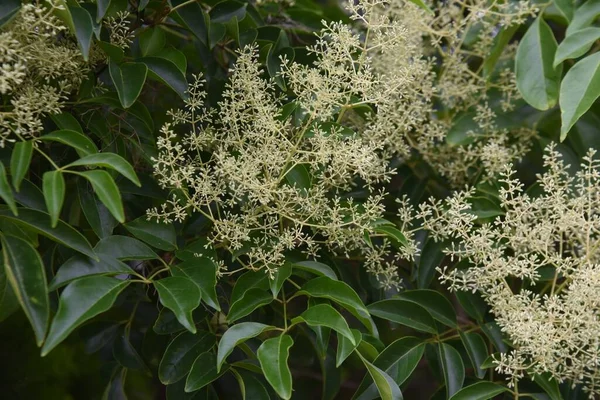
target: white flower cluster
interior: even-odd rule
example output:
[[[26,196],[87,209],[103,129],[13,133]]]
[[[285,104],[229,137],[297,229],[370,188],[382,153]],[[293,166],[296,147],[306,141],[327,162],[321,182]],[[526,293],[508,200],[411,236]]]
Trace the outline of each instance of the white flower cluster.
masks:
[[[24,138],[38,134],[42,128],[42,117],[49,114],[58,113],[67,94],[79,86],[86,74],[88,69],[74,41],[67,38],[60,39],[66,29],[54,15],[54,10],[64,7],[47,1],[46,5],[35,4],[23,4],[14,19],[0,29],[0,94],[5,98],[10,99],[10,107],[0,110],[0,147],[4,147],[6,141],[14,141],[14,135]]]
[[[454,243],[447,252],[454,258],[468,262],[471,266],[465,269],[442,269],[442,279],[453,290],[479,291],[490,306],[496,320],[511,342],[514,349],[499,358],[497,369],[510,376],[513,384],[527,374],[550,372],[557,380],[583,384],[592,396],[600,394],[600,243],[600,160],[594,158],[597,150],[590,150],[576,176],[570,176],[559,154],[552,146],[548,148],[545,158],[546,172],[538,177],[540,194],[527,194],[508,166],[502,175],[498,198],[503,214],[490,223],[479,224],[471,213],[469,199],[474,191],[462,191],[443,202],[434,202],[422,206],[419,216],[425,220],[424,225],[435,238],[450,240]]]

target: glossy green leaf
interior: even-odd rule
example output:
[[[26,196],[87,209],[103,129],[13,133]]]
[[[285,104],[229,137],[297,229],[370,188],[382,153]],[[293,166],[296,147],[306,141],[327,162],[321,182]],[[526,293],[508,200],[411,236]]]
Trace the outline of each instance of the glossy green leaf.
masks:
[[[592,105],[600,95],[600,53],[594,53],[575,64],[566,74],[562,82],[560,90],[560,101],[562,125],[561,126],[561,141],[565,139],[572,127],[583,114],[589,110]]]
[[[59,267],[54,277],[49,285],[50,290],[55,290],[78,278],[97,275],[108,276],[114,276],[124,274],[133,274],[133,270],[126,264],[109,256],[98,254],[99,261],[78,254],[70,258],[63,264]]]
[[[5,268],[3,265],[0,269],[0,322],[4,321],[7,318],[15,312],[19,307],[19,302],[13,290],[6,274]],[[0,259],[3,263],[3,255]]]
[[[487,346],[483,338],[478,333],[472,332],[465,332],[459,331],[460,337],[475,371],[475,375],[480,379],[483,379],[486,371],[481,367],[488,356],[488,351]]]
[[[441,366],[446,387],[447,398],[451,397],[461,389],[465,378],[465,369],[460,355],[456,349],[450,345],[445,343],[438,343],[438,353],[439,361]]]
[[[324,326],[332,329],[348,339],[351,344],[357,344],[353,334],[346,321],[341,314],[328,304],[320,304],[309,308],[299,316],[292,319],[293,324],[304,322],[311,326]]]
[[[491,382],[483,381],[485,382],[478,382],[469,386],[465,387],[454,394],[449,400],[486,400],[491,399],[500,394],[509,390],[505,387]]]
[[[206,24],[205,16],[204,12],[198,3],[191,3],[177,9],[177,14],[181,19],[186,27],[193,33],[195,37],[199,39],[202,43],[206,44],[208,39],[208,28]],[[172,0],[173,6],[178,6],[186,1],[184,0]]]
[[[102,20],[105,15],[111,4],[111,0],[97,0],[97,11],[96,20],[99,24],[101,20]]]
[[[98,255],[104,255],[121,260],[150,260],[160,258],[152,249],[142,242],[132,237],[117,235],[113,235],[102,239],[98,242],[94,249]]]
[[[98,153],[98,149],[92,140],[91,140],[86,136],[79,132],[73,130],[64,129],[55,131],[39,137],[38,139],[44,141],[52,141],[61,143],[69,146],[75,149],[80,156],[82,157],[93,154]]]
[[[26,174],[29,169],[33,153],[33,141],[20,141],[15,144],[11,157],[10,165],[12,182],[15,189],[18,193],[20,185]]]
[[[87,10],[81,7],[68,6],[69,12],[70,12],[75,29],[75,34],[78,44],[83,56],[84,60],[88,62],[89,53],[92,41],[93,29],[93,23],[92,18]]]
[[[537,384],[547,393],[551,400],[563,400],[558,383],[551,375],[550,373],[545,373],[541,374],[534,374],[533,381]]]
[[[574,33],[568,36],[561,42],[556,51],[554,62],[554,66],[556,66],[565,60],[568,59],[578,58],[588,52],[592,46],[600,37],[600,28],[592,27],[588,28],[585,28]]]
[[[235,376],[238,381],[242,395],[242,400],[270,400],[269,393],[263,384],[252,374],[246,371],[242,370],[231,369]]]
[[[417,287],[420,289],[425,289],[429,287],[434,278],[436,269],[440,264],[445,256],[442,250],[444,247],[444,243],[435,241],[430,237],[425,243],[420,255],[417,272]]]
[[[282,334],[274,338],[268,339],[262,343],[257,352],[257,356],[266,379],[280,397],[287,400],[291,398],[292,392],[292,376],[288,364],[289,350],[294,343],[292,337],[286,334]]]
[[[12,289],[34,330],[37,345],[41,346],[45,337],[50,315],[48,293],[44,265],[38,253],[30,243],[17,237],[5,234],[0,237],[3,250],[3,259],[6,276],[11,285]]]
[[[434,319],[426,309],[419,305],[409,301],[397,299],[390,299],[376,302],[368,306],[369,311],[372,315],[413,328],[417,330],[429,333],[436,334],[437,330]]]
[[[600,1],[596,0],[589,0],[584,2],[574,12],[573,17],[569,24],[567,28],[566,34],[569,36],[583,28],[590,26],[599,15],[600,17]]]
[[[109,173],[103,170],[94,170],[90,171],[86,171],[79,173],[90,182],[96,194],[101,202],[102,202],[115,218],[118,221],[122,223],[125,221],[125,216],[123,206],[119,189]]]
[[[151,27],[145,30],[138,36],[140,48],[142,56],[155,55],[165,46],[166,42],[166,37],[164,31],[158,26],[154,26],[156,27]]]
[[[419,305],[427,310],[434,319],[450,327],[456,327],[456,313],[450,301],[443,295],[439,292],[432,290],[416,290],[404,291],[398,294],[399,298]]]
[[[483,75],[490,79],[497,63],[501,55],[503,54],[506,47],[518,29],[520,24],[513,24],[509,26],[504,26],[500,28],[500,32],[494,37],[493,45],[489,54],[485,59],[483,65]]]
[[[142,186],[132,166],[127,161],[117,154],[109,153],[100,153],[86,156],[68,165],[67,167],[80,166],[97,166],[115,170],[129,180],[139,187]]]
[[[152,221],[148,221],[146,215],[123,225],[127,230],[137,238],[143,241],[153,247],[167,251],[171,251],[176,249],[176,237],[175,230],[172,224],[165,224]]]
[[[199,355],[211,349],[215,344],[215,337],[211,332],[201,331],[195,334],[186,331],[175,337],[167,347],[159,365],[158,372],[159,380],[166,385],[170,385],[180,380],[188,374],[194,362]]]
[[[276,327],[255,322],[243,322],[232,326],[225,332],[219,342],[217,354],[217,369],[219,372],[227,357],[234,349],[237,346],[249,339],[255,337],[264,332],[276,329]]]
[[[112,234],[114,228],[118,225],[118,221],[114,218],[110,212],[94,194],[92,189],[85,180],[78,180],[77,188],[79,204],[85,218],[88,222],[94,232],[100,239],[108,237]]]
[[[252,288],[245,293],[243,297],[231,305],[229,312],[227,315],[227,321],[231,323],[243,317],[248,315],[258,308],[259,308],[272,302],[274,298],[269,293],[257,288]]]
[[[217,278],[216,280],[217,267],[211,259],[204,257],[198,257],[198,258],[185,261],[172,267],[171,272],[173,276],[185,276],[195,283],[199,288],[201,292],[203,301],[211,307],[220,312],[221,308],[216,293],[216,288]]]
[[[186,99],[187,97],[187,87],[188,85],[184,75],[174,63],[165,59],[157,57],[144,57],[137,60],[146,65],[149,70],[150,76],[164,83],[178,94],[181,98]]]
[[[298,262],[293,262],[293,269],[299,269],[307,271],[314,274],[318,276],[325,276],[331,279],[336,280],[338,279],[336,274],[332,268],[325,264],[315,261],[302,261]]]
[[[278,294],[286,280],[291,276],[292,272],[292,267],[290,263],[285,263],[284,265],[276,269],[274,273],[274,277],[269,282],[271,291],[274,299],[277,298]]]
[[[375,231],[378,233],[384,233],[387,237],[391,239],[392,244],[398,247],[404,246],[408,246],[408,241],[403,233],[399,230],[393,226],[389,225],[376,226]]]
[[[0,198],[2,198],[9,207],[12,212],[16,216],[18,216],[18,211],[13,192],[8,181],[7,174],[4,165],[0,161]]]
[[[202,388],[218,378],[227,371],[227,368],[217,372],[216,363],[216,358],[213,352],[209,352],[201,353],[195,361],[187,378],[185,386],[185,392],[193,392]]]
[[[324,276],[309,280],[305,285],[304,284],[298,294],[305,294],[313,297],[326,298],[335,302],[343,306],[352,308],[361,312],[367,316],[369,312],[356,292],[347,284],[341,281],[334,280]]]
[[[52,229],[50,216],[47,213],[27,208],[19,208],[19,217],[14,216],[10,210],[0,210],[0,218],[7,219],[14,223],[21,224],[34,231],[48,237],[57,242],[95,259],[96,256],[91,246],[85,237],[69,225],[61,221],[59,221],[56,227]]]
[[[540,110],[545,110],[553,107],[558,100],[560,80],[562,73],[562,66],[554,68],[553,63],[557,47],[557,44],[551,29],[542,17],[538,17],[529,28],[518,46],[515,63],[515,70],[517,82],[517,88],[527,103]]]
[[[62,172],[58,170],[45,172],[43,178],[43,191],[47,210],[51,218],[51,224],[53,228],[56,227],[64,201],[66,188],[64,178]]]
[[[336,354],[336,367],[340,368],[340,366],[349,355],[355,350],[362,339],[362,336],[359,330],[351,329],[355,339],[355,343],[351,343],[345,336],[339,336],[338,339]]]
[[[21,6],[21,0],[5,0],[0,3],[0,27],[1,27],[10,20],[14,17],[19,10]]]
[[[42,350],[42,356],[46,355],[66,338],[73,330],[86,321],[101,313],[106,311],[111,308],[117,297],[127,286],[130,282],[108,277],[100,276],[93,276],[76,280],[68,285],[61,294],[57,313],[53,320],[48,334]]]
[[[255,288],[262,289],[266,291],[269,287],[269,279],[268,275],[263,272],[265,271],[247,271],[240,276],[235,283],[233,290],[230,297],[230,302],[234,303],[241,299],[245,294],[248,290]]]
[[[114,62],[118,63],[122,62],[124,57],[124,53],[123,49],[117,46],[107,42],[101,41],[97,41],[98,46],[101,48],[108,57],[110,62]],[[110,75],[110,70],[109,73]]]
[[[190,279],[183,277],[169,277],[152,282],[158,292],[161,303],[166,307],[172,310],[181,324],[192,333],[196,333],[196,329],[192,315],[192,311],[200,305],[201,297],[201,292],[197,285],[193,283]]]
[[[137,99],[140,94],[146,79],[148,68],[142,63],[135,63],[130,62],[119,65],[115,62],[109,59],[109,72],[116,89],[119,99],[123,108],[129,108]]]
[[[54,114],[50,115],[51,119],[57,126],[61,130],[68,130],[77,132],[83,134],[83,130],[79,122],[71,113],[67,112],[63,112],[59,114]]]
[[[402,400],[403,398],[402,394],[399,387],[390,376],[379,368],[369,362],[364,358],[364,357],[360,356],[363,362],[367,369],[368,373],[371,377],[375,384],[382,400]]]

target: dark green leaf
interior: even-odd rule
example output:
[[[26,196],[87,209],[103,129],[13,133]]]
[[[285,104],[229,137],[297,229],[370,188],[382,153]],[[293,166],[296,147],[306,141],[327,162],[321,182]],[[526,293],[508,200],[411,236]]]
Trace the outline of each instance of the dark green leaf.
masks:
[[[351,344],[356,344],[354,336],[347,323],[341,314],[328,304],[320,304],[309,308],[300,315],[292,320],[293,324],[304,322],[311,326],[324,326],[334,330],[348,339]]]
[[[97,0],[97,12],[96,21],[99,23],[105,15],[111,4],[111,0]]]
[[[293,263],[293,268],[307,271],[319,276],[325,276],[331,279],[336,280],[338,279],[336,274],[332,268],[325,264],[315,261],[302,261]]]
[[[505,387],[491,382],[478,382],[474,384],[466,387],[462,389],[452,396],[450,400],[487,400],[493,398],[498,395],[509,390]]]
[[[44,173],[43,178],[43,191],[47,210],[51,218],[51,223],[53,228],[56,227],[64,201],[65,195],[65,182],[61,171],[57,170]]]
[[[142,56],[155,55],[161,50],[162,50],[166,43],[166,37],[164,32],[159,26],[155,26],[145,30],[138,36],[140,48]]]
[[[379,233],[383,233],[387,235],[391,240],[394,245],[398,247],[403,246],[408,246],[408,241],[403,233],[399,230],[393,226],[387,225],[380,225],[375,228],[375,231]]]
[[[2,162],[0,162],[0,198],[2,198],[9,207],[12,212],[15,216],[18,216],[18,211],[12,189],[9,184],[5,168]]]
[[[282,287],[285,281],[291,276],[292,272],[292,267],[290,263],[285,263],[284,265],[276,269],[274,273],[274,277],[269,282],[271,291],[274,299],[277,298],[278,294]]]
[[[485,375],[485,370],[481,367],[488,356],[488,352],[486,344],[483,338],[479,334],[472,332],[464,332],[460,331],[459,333],[464,346],[475,371],[475,375],[480,379],[483,379]]]
[[[115,62],[120,63],[124,57],[124,53],[123,49],[115,45],[108,43],[109,42],[98,41],[97,44],[104,52],[109,58],[109,62]],[[110,70],[109,73],[110,75]]]
[[[119,336],[118,334],[113,344],[113,355],[119,364],[125,368],[130,369],[148,371],[148,368],[138,352],[131,343],[124,329],[120,329]]]
[[[192,316],[192,311],[200,305],[201,297],[201,292],[197,285],[189,279],[184,277],[169,277],[153,282],[158,292],[160,298],[160,302],[166,307],[172,310],[181,324],[192,333],[196,333],[196,328]]]
[[[398,299],[381,300],[368,306],[369,311],[372,315],[422,331],[429,333],[436,334],[437,330],[434,319],[426,309],[415,303]]]
[[[190,259],[174,266],[170,269],[173,276],[185,276],[194,282],[199,288],[202,294],[203,301],[211,307],[220,312],[221,308],[216,293],[216,279],[217,267],[211,259],[204,257],[199,257],[195,259]]]
[[[67,6],[71,15],[75,29],[75,34],[80,49],[83,55],[84,60],[87,62],[92,41],[93,29],[93,21],[88,11],[81,7]]]
[[[113,179],[108,172],[101,170],[94,170],[90,171],[86,171],[79,173],[90,182],[95,192],[99,199],[119,222],[123,223],[125,220],[125,216],[123,206],[119,189]]]
[[[216,358],[213,352],[206,352],[199,355],[195,361],[187,378],[185,386],[185,392],[192,392],[202,388],[218,378],[228,370],[226,368],[218,372],[216,366]]]
[[[150,260],[159,258],[157,254],[144,243],[132,237],[117,235],[113,235],[100,240],[94,249],[98,255],[104,255],[113,258],[123,260]]]
[[[559,389],[558,382],[552,377],[550,373],[544,373],[542,374],[535,374],[533,378],[534,382],[536,383],[550,396],[551,400],[562,400],[562,396]]]
[[[86,219],[97,236],[102,239],[111,235],[114,228],[118,225],[118,221],[112,216],[110,212],[98,199],[93,193],[86,181],[82,180],[78,180],[77,186],[79,203]]]
[[[187,98],[187,87],[188,85],[184,75],[173,62],[170,61],[163,58],[155,57],[146,57],[138,59],[138,61],[146,65],[149,70],[150,76],[164,83],[176,92],[183,99]]]
[[[249,314],[258,308],[270,303],[273,301],[273,296],[259,288],[252,288],[244,293],[244,294],[241,298],[231,305],[229,312],[227,316],[227,321],[231,323]]]
[[[447,298],[437,291],[431,290],[413,290],[401,292],[398,296],[401,299],[412,302],[421,306],[427,310],[434,319],[450,327],[456,327],[456,313],[452,305]]]
[[[198,3],[191,3],[177,9],[177,14],[181,19],[186,27],[203,43],[206,44],[208,37],[208,29],[206,23],[204,12]],[[186,1],[184,0],[172,0],[173,6],[178,6]]]
[[[19,191],[20,185],[26,174],[29,168],[33,152],[33,141],[28,141],[22,142],[22,141],[15,144],[11,157],[10,165],[12,181],[14,187],[17,192]]]
[[[37,346],[41,346],[44,340],[49,320],[49,300],[47,291],[45,269],[40,256],[30,243],[14,236],[2,235],[1,239],[3,250],[3,259],[6,276],[12,287],[13,291],[32,326],[35,334]]]
[[[232,326],[225,332],[219,342],[217,356],[217,369],[219,372],[227,357],[234,349],[237,346],[249,339],[257,336],[263,332],[276,329],[274,326],[267,325],[255,322],[243,322]]]
[[[421,252],[417,272],[417,287],[420,289],[428,288],[434,278],[435,270],[441,263],[444,257],[442,250],[444,246],[442,242],[437,242],[431,238],[426,241],[426,242]]]
[[[156,248],[167,251],[171,251],[176,249],[176,239],[175,230],[172,224],[163,224],[152,221],[148,221],[146,215],[123,225],[125,228],[137,238]]]
[[[13,290],[6,274],[5,268],[3,265],[0,269],[0,322],[4,321],[7,318],[19,308],[19,303],[17,298]],[[0,258],[3,263],[3,257]]]
[[[338,339],[336,355],[336,367],[340,368],[339,367],[350,354],[355,350],[362,339],[362,336],[359,330],[351,329],[355,339],[355,343],[351,343],[345,336],[339,336]]]
[[[562,73],[562,65],[554,69],[553,65],[557,44],[551,29],[540,15],[530,27],[519,44],[516,56],[515,69],[518,90],[528,103],[539,110],[545,110],[553,107],[558,100],[560,80]]]
[[[3,0],[0,4],[0,27],[1,27],[16,15],[19,10],[21,6],[20,0]]]
[[[112,276],[123,274],[133,274],[133,270],[126,264],[106,255],[99,254],[99,261],[97,261],[81,255],[76,255],[67,260],[64,264],[60,266],[49,286],[50,290],[54,290],[76,279],[93,275]]]
[[[438,355],[446,386],[447,399],[451,397],[461,389],[464,381],[465,373],[464,366],[460,355],[454,347],[445,343],[438,343]]]
[[[86,156],[68,165],[67,167],[80,166],[97,166],[115,170],[139,187],[142,186],[132,166],[127,161],[117,154],[109,153],[100,153]]]
[[[146,79],[148,69],[145,64],[132,62],[119,65],[115,62],[109,59],[109,70],[111,78],[116,89],[120,101],[123,108],[129,108],[137,99],[140,94]]]
[[[288,364],[289,350],[294,342],[290,335],[283,334],[279,336],[267,340],[262,343],[257,352],[257,356],[266,379],[280,397],[287,400],[291,398],[292,392],[292,376]]]
[[[368,372],[375,384],[382,400],[402,400],[403,398],[402,394],[399,387],[390,376],[379,368],[369,362],[363,357],[361,355],[361,358],[366,367]]]
[[[103,312],[111,308],[117,297],[127,286],[130,282],[102,276],[94,276],[79,279],[69,284],[62,293],[59,300],[59,305],[57,313],[53,321],[42,350],[42,356],[46,355],[67,337],[73,330],[84,322]]]
[[[38,140],[49,141],[54,141],[73,147],[81,157],[87,156],[93,154],[98,153],[98,149],[92,140],[91,140],[86,136],[74,130],[62,129],[63,130],[54,131],[48,134],[39,137]]]
[[[159,365],[158,372],[158,377],[163,384],[169,385],[179,381],[188,374],[194,362],[199,355],[211,349],[215,343],[215,338],[213,334],[209,332],[201,331],[195,334],[186,331],[177,336],[173,340],[168,346]]]

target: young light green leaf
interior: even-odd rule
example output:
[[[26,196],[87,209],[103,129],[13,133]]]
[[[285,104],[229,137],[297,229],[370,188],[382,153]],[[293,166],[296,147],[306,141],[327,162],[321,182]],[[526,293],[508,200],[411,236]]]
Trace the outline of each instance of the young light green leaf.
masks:
[[[565,18],[570,23],[574,16],[575,5],[574,4],[574,0],[554,0],[554,4],[559,11]]]
[[[35,334],[37,345],[41,346],[45,337],[50,315],[48,293],[44,265],[37,251],[29,242],[11,235],[0,235],[3,251],[3,259],[6,276],[20,304],[31,324]]]
[[[144,63],[124,63],[119,66],[116,62],[109,60],[109,72],[116,89],[120,101],[123,108],[129,108],[137,99],[140,94],[146,79],[148,69]]]
[[[480,379],[483,379],[486,371],[481,367],[488,356],[487,346],[483,338],[478,334],[474,332],[466,332],[459,331],[460,337],[475,371],[475,375]]]
[[[43,179],[43,190],[46,207],[51,218],[51,224],[53,228],[57,225],[64,201],[66,188],[64,178],[60,170],[44,172]]]
[[[0,198],[2,198],[15,216],[18,216],[18,211],[12,189],[9,184],[5,168],[2,162],[0,162]]]
[[[227,321],[231,323],[249,314],[258,308],[270,303],[273,301],[272,295],[258,288],[252,288],[245,293],[242,297],[231,305],[229,312],[227,316]]]
[[[331,306],[327,304],[319,304],[309,308],[300,315],[292,320],[292,324],[304,322],[311,326],[320,326],[329,327],[348,339],[351,344],[357,344],[353,334],[343,316]]]
[[[127,161],[117,154],[109,153],[99,153],[86,156],[66,166],[66,168],[77,166],[97,166],[115,170],[129,180],[139,187],[141,187],[141,184],[132,166]]]
[[[336,355],[336,367],[339,368],[346,358],[355,350],[362,339],[362,336],[359,330],[351,329],[353,336],[354,334],[355,343],[351,343],[345,336],[339,336],[338,339]]]
[[[219,342],[217,356],[217,369],[219,372],[227,357],[234,349],[238,345],[249,339],[257,336],[263,332],[276,329],[276,327],[254,322],[244,322],[232,326],[225,332]]]
[[[438,291],[421,289],[422,290],[416,290],[404,291],[398,294],[399,298],[419,305],[427,310],[434,319],[450,327],[456,327],[456,313],[452,305],[448,299]]]
[[[83,278],[76,280],[68,285],[61,294],[57,313],[52,323],[42,350],[42,356],[46,355],[66,338],[73,330],[86,321],[101,313],[106,311],[111,308],[118,295],[128,286],[129,282],[108,277],[100,276],[92,276]]]
[[[566,36],[569,36],[583,28],[589,27],[600,14],[600,1],[596,0],[589,0],[584,2],[575,11],[572,19],[567,27]]]
[[[139,218],[123,225],[127,230],[137,238],[143,241],[153,247],[166,251],[171,251],[176,249],[176,236],[174,226],[171,224],[164,224],[153,221],[149,221],[145,216]]]
[[[461,356],[455,348],[448,344],[439,342],[438,345],[438,356],[446,385],[447,398],[450,398],[461,389],[464,381],[465,371]]]
[[[562,82],[560,89],[560,100],[561,116],[562,122],[560,140],[563,141],[573,126],[582,115],[589,110],[592,105],[600,95],[600,53],[594,53],[575,64],[567,73]]]
[[[562,73],[562,64],[554,69],[553,62],[557,47],[557,43],[551,29],[540,15],[529,28],[518,46],[515,62],[515,70],[518,90],[528,104],[540,110],[545,110],[553,107],[558,99],[560,80]]]
[[[203,301],[211,307],[220,312],[221,308],[216,293],[216,288],[217,278],[216,280],[217,267],[211,259],[204,257],[199,257],[197,258],[188,260],[176,265],[171,268],[171,272],[173,276],[185,276],[195,283],[199,288],[202,294]]]
[[[98,153],[98,149],[91,139],[79,132],[73,130],[63,129],[62,130],[54,131],[48,134],[39,137],[38,139],[44,141],[55,141],[69,146],[75,149],[80,156],[83,157],[93,154]]]
[[[158,373],[159,380],[166,385],[170,385],[179,381],[188,374],[194,362],[199,355],[211,349],[215,343],[215,337],[211,332],[201,331],[195,334],[186,331],[180,334],[173,339],[168,346],[159,364]]]
[[[417,330],[429,333],[436,334],[437,330],[434,319],[426,309],[419,305],[409,301],[397,299],[389,299],[376,302],[368,306],[369,311],[372,315],[413,328]]]
[[[27,208],[19,208],[19,217],[14,216],[10,210],[0,210],[0,218],[4,218],[9,220],[14,223],[21,224],[59,243],[72,248],[92,258],[98,259],[87,239],[76,230],[69,225],[59,220],[56,227],[52,229],[50,216],[44,212]]]
[[[189,393],[201,389],[213,381],[217,379],[226,372],[228,367],[218,372],[216,366],[216,358],[213,352],[209,351],[199,355],[192,366],[191,370],[186,380],[185,388],[185,392]]]
[[[68,9],[71,15],[75,30],[75,34],[78,44],[83,56],[84,60],[88,62],[89,53],[91,45],[93,32],[93,23],[92,18],[87,10],[81,7],[68,6]]]
[[[600,28],[590,27],[578,31],[568,36],[561,42],[556,51],[554,62],[555,67],[567,59],[577,58],[585,54],[600,37]]]
[[[12,181],[14,187],[17,192],[19,191],[21,183],[28,171],[31,162],[33,151],[33,141],[20,141],[15,144],[11,157],[10,165]]]
[[[123,206],[119,189],[109,173],[103,170],[94,170],[90,171],[86,171],[79,173],[90,182],[96,194],[101,202],[102,202],[115,218],[118,221],[122,223],[125,221],[125,216]]]
[[[508,388],[491,382],[482,381],[463,388],[454,394],[449,400],[486,400],[491,399],[500,394],[504,392],[508,391]]]
[[[293,340],[290,335],[283,334],[267,340],[262,343],[257,352],[257,356],[266,379],[280,397],[286,400],[291,398],[292,390],[292,376],[288,364],[289,350],[293,344]]]
[[[190,279],[183,277],[169,277],[152,282],[159,293],[160,303],[174,312],[179,322],[192,333],[196,333],[196,328],[192,316],[192,311],[200,305],[201,297],[201,292],[197,285],[193,283]]]

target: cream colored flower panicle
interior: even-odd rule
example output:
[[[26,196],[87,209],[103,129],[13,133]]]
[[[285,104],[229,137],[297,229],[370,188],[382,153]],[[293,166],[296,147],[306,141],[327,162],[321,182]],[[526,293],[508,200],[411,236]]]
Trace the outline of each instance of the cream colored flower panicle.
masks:
[[[510,376],[513,385],[525,375],[550,372],[557,380],[583,384],[592,396],[600,395],[600,254],[600,162],[594,149],[590,150],[576,176],[570,176],[558,152],[551,145],[545,155],[546,172],[539,177],[540,193],[535,195],[526,193],[521,183],[513,177],[513,171],[508,166],[500,179],[499,201],[504,214],[490,223],[478,224],[474,215],[469,213],[471,192],[459,192],[445,201],[423,205],[420,214],[431,233],[436,239],[450,239],[454,244],[447,252],[455,259],[468,261],[472,266],[466,269],[442,269],[442,279],[453,290],[478,291],[483,295],[502,330],[513,345],[514,350],[500,356],[496,369]]]
[[[0,94],[5,98],[10,99],[10,106],[0,110],[0,147],[4,146],[6,141],[13,141],[16,135],[24,138],[38,134],[42,128],[42,117],[52,113],[58,113],[67,94],[76,89],[83,80],[88,70],[74,40],[63,38],[66,28],[53,14],[56,9],[62,7],[50,1],[31,4],[24,4],[12,21],[0,28]]]
[[[390,286],[398,282],[394,257],[380,247],[376,249],[365,240],[365,235],[375,234],[375,222],[383,216],[382,193],[373,189],[365,201],[358,202],[348,195],[358,177],[368,187],[387,181],[391,172],[380,155],[381,146],[342,125],[331,123],[336,108],[350,102],[351,79],[346,76],[339,78],[339,85],[347,78],[346,86],[339,91],[335,86],[328,96],[322,90],[315,96],[304,96],[302,90],[318,90],[313,80],[320,80],[319,72],[293,65],[285,73],[298,91],[297,110],[289,115],[282,115],[284,101],[277,94],[274,82],[263,78],[256,47],[246,47],[240,51],[216,114],[202,109],[204,94],[200,77],[190,88],[185,110],[171,112],[173,121],[162,128],[163,135],[158,141],[159,155],[155,160],[155,173],[163,187],[172,188],[173,200],[161,209],[150,210],[149,215],[165,222],[184,219],[189,213],[202,212],[212,223],[212,243],[235,253],[238,260],[249,269],[263,269],[270,273],[285,262],[285,253],[291,250],[299,250],[315,257],[322,248],[346,255],[358,252],[365,258],[368,269],[379,277],[383,285]],[[411,258],[415,250],[409,247],[401,254]],[[384,240],[383,249],[391,245]]]

